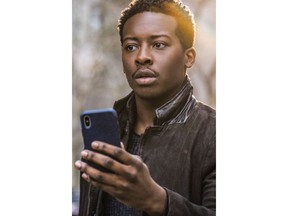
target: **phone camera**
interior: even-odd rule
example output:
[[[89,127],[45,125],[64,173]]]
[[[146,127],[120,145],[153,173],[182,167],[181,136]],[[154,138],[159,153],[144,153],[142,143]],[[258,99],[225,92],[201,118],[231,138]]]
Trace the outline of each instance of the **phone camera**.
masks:
[[[86,128],[90,128],[91,124],[91,120],[89,116],[84,116],[84,124]]]

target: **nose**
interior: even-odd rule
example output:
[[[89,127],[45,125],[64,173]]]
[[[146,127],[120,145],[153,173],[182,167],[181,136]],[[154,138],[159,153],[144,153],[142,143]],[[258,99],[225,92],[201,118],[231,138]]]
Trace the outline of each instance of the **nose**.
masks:
[[[139,50],[139,51],[136,57],[135,62],[137,66],[144,65],[149,65],[153,64],[153,62],[151,54],[149,50],[149,48],[145,47],[141,47]]]

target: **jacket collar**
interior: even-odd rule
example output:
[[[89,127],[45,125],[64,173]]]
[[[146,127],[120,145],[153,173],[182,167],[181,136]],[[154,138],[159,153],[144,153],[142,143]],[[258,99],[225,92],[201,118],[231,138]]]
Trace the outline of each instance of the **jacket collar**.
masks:
[[[186,76],[181,88],[177,94],[171,99],[167,102],[157,109],[155,111],[156,116],[154,120],[154,124],[157,125],[161,125],[164,123],[170,122],[171,121],[179,115],[185,106],[189,97],[193,96],[193,87],[190,80],[188,76]]]
[[[191,83],[190,79],[187,75],[183,83],[181,88],[177,94],[171,99],[160,107],[155,110],[154,125],[160,125],[167,124],[171,122],[178,122],[178,121],[182,122],[186,120],[187,116],[180,115],[183,111],[186,106],[187,108],[188,101],[195,100],[193,96],[193,87]],[[114,107],[117,111],[119,113],[123,114],[124,109],[126,114],[126,115],[122,116],[126,119],[128,118],[130,123],[135,122],[136,110],[135,96],[133,91],[124,98],[120,100],[115,102]],[[124,124],[124,120],[122,117],[122,121]],[[121,123],[121,118],[120,121]]]

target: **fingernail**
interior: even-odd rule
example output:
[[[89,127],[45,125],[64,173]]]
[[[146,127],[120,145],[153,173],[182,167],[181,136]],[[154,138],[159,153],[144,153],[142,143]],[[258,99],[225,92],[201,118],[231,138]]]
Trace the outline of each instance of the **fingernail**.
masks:
[[[99,147],[99,143],[95,141],[93,142],[92,143],[92,147],[94,148],[98,148]]]
[[[88,176],[88,174],[87,176],[84,172],[82,175],[82,178],[89,182],[90,180]]]
[[[89,155],[88,154],[86,151],[82,151],[81,154],[82,157],[85,158]]]
[[[77,161],[75,163],[76,168],[80,169],[81,167],[81,162]]]

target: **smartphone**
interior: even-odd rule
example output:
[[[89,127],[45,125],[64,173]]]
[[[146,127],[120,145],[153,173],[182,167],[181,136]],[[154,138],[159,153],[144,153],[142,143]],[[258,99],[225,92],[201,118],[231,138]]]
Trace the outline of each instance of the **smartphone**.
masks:
[[[106,108],[108,109],[103,109],[87,110],[81,113],[80,116],[82,134],[84,145],[84,149],[89,149],[87,150],[96,151],[91,147],[91,143],[96,140],[105,142],[111,144],[115,146],[120,147],[120,135],[119,130],[118,119],[117,114],[115,110],[111,108]],[[97,169],[104,172],[112,172],[104,168],[97,164],[84,160],[87,163]]]

